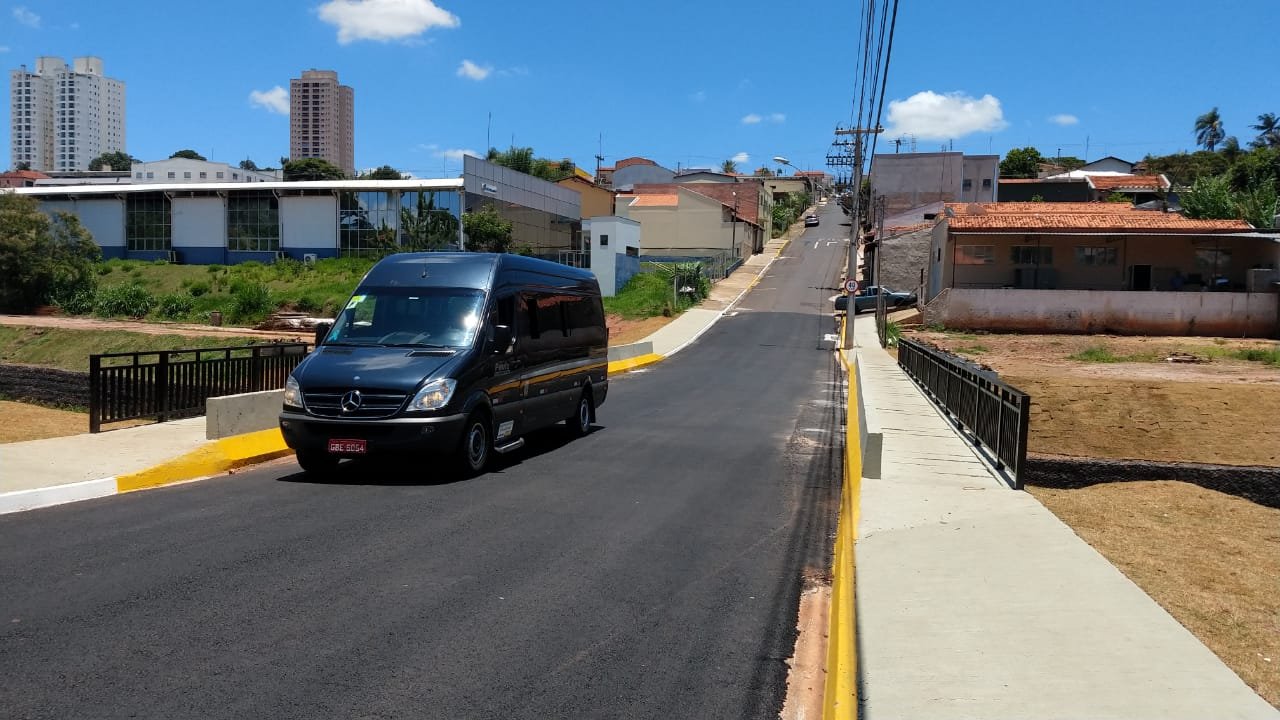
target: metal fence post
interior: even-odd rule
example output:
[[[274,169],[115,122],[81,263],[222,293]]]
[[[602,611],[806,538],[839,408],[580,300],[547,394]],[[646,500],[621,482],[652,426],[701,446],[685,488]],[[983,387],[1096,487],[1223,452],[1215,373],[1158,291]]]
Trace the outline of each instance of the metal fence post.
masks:
[[[97,355],[89,355],[89,433],[97,433],[101,432],[101,380],[100,376],[101,370],[101,357]]]
[[[1014,489],[1021,490],[1024,485],[1027,448],[1029,436],[1029,420],[1031,397],[1024,393],[1019,398],[1019,436],[1017,448],[1017,462],[1014,473],[1015,484]]]
[[[164,422],[168,419],[167,415],[168,403],[168,388],[169,354],[166,350],[158,353],[158,361],[156,369],[155,388],[155,400],[158,413],[158,422]]]

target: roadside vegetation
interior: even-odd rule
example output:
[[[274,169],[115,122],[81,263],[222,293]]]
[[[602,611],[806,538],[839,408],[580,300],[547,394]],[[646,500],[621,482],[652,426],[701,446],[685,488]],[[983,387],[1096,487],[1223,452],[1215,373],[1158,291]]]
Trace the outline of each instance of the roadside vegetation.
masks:
[[[813,198],[808,193],[800,192],[791,192],[783,199],[775,204],[772,211],[773,227],[772,235],[774,238],[781,237],[801,216],[813,203]]]
[[[641,272],[631,278],[625,286],[613,297],[604,298],[605,313],[617,315],[625,319],[640,319],[659,316],[672,317],[692,307],[710,294],[711,283],[699,262],[672,264],[660,263],[644,264]]]
[[[75,371],[87,371],[89,354],[242,346],[262,342],[252,338],[167,335],[142,333],[114,330],[74,330],[70,329],[14,326],[0,326],[0,363],[17,363],[43,366]]]
[[[1273,347],[1226,347],[1222,345],[1211,345],[1189,346],[1177,345],[1170,348],[1154,349],[1131,354],[1118,354],[1106,345],[1094,345],[1074,354],[1068,355],[1067,359],[1081,362],[1096,363],[1165,363],[1172,357],[1188,362],[1207,362],[1215,360],[1234,360],[1260,363],[1280,368],[1280,345]]]

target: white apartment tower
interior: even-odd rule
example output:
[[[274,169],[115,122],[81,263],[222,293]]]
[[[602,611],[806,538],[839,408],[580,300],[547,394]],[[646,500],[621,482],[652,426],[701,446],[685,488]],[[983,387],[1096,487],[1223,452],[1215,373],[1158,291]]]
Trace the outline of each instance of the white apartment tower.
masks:
[[[96,57],[78,57],[69,66],[59,57],[39,57],[34,72],[29,72],[25,66],[11,72],[11,159],[14,164],[25,162],[34,170],[70,171],[87,170],[90,162],[101,153],[125,150],[125,82],[103,76],[103,61]]]
[[[354,150],[354,90],[350,87],[339,84],[336,71],[314,70],[303,71],[301,78],[295,78],[290,81],[290,159],[321,158],[339,167],[349,176],[355,175]]]

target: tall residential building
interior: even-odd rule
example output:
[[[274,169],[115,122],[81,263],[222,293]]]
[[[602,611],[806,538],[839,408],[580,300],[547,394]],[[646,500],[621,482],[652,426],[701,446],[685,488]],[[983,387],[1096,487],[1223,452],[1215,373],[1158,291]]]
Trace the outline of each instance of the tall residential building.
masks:
[[[354,150],[354,92],[351,87],[339,84],[336,71],[314,70],[304,71],[301,77],[290,80],[290,159],[322,158],[339,167],[349,175],[355,175]]]
[[[25,162],[34,170],[70,171],[87,170],[90,162],[101,153],[125,150],[125,82],[103,76],[103,61],[96,57],[78,57],[69,66],[59,57],[39,57],[34,72],[29,72],[25,65],[11,72],[11,157],[14,164]]]

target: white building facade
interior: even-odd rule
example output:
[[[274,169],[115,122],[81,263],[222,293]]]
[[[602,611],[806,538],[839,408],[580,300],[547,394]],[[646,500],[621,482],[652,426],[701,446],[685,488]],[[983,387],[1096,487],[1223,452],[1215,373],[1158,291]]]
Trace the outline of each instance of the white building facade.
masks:
[[[132,174],[130,181],[134,183],[158,183],[169,184],[202,183],[275,182],[283,179],[281,171],[246,170],[224,163],[183,158],[169,158],[164,160],[134,163],[131,170]]]
[[[59,57],[40,57],[33,73],[24,66],[11,72],[11,156],[13,164],[28,163],[31,169],[41,171],[69,171],[86,170],[93,159],[106,152],[123,151],[126,143],[125,120],[125,85],[123,81],[105,77],[102,59],[95,57],[78,57],[69,66]]]

